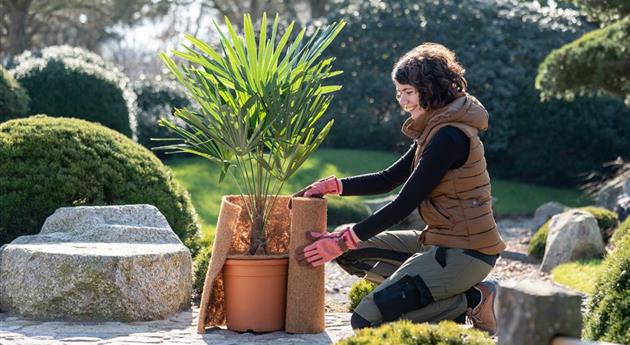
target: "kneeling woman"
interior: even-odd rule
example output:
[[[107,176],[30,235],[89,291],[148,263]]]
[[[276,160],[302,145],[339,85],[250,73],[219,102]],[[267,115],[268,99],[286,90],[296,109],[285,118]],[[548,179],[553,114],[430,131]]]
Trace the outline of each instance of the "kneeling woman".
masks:
[[[482,280],[490,273],[505,245],[498,233],[492,211],[491,187],[482,143],[477,133],[488,128],[488,113],[477,99],[466,93],[467,84],[462,66],[456,61],[454,53],[439,44],[425,43],[406,53],[395,65],[391,75],[395,86],[398,103],[409,115],[401,131],[413,141],[406,153],[389,167],[379,172],[340,179],[332,176],[314,183],[296,194],[308,197],[335,194],[344,196],[380,194],[391,191],[402,184],[402,189],[395,199],[359,223],[328,234],[313,233],[314,241],[299,254],[297,258],[316,266],[334,259],[348,272],[368,279],[379,284],[374,291],[364,298],[353,313],[351,321],[353,328],[370,327],[403,318],[418,322],[436,322],[447,319],[463,322],[468,317],[475,327],[493,333],[497,330],[493,307],[496,285]],[[384,231],[399,222],[416,209],[427,225],[423,231]]]

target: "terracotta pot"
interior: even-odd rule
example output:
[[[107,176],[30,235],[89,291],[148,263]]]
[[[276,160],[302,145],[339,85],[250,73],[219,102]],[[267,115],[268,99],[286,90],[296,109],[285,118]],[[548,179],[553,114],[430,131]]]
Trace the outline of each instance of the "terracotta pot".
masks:
[[[244,259],[228,258],[223,268],[223,273],[225,284],[225,295],[226,323],[228,329],[241,332],[270,332],[284,329],[285,319],[286,296],[288,264],[288,258],[272,258],[256,257]]]

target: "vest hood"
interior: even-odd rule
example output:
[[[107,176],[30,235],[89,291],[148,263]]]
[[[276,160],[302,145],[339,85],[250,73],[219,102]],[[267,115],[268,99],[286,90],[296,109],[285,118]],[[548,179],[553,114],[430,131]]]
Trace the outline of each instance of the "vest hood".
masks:
[[[442,108],[435,110],[435,112],[429,121],[426,127],[430,128],[441,123],[454,122],[465,124],[481,131],[485,131],[488,127],[489,115],[483,105],[473,96],[465,93],[464,95],[455,99],[454,101]]]

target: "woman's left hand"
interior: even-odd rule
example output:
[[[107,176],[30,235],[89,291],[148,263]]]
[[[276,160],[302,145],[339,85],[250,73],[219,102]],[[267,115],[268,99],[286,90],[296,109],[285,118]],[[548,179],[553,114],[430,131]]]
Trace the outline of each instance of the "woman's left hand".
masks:
[[[357,238],[350,226],[340,231],[332,233],[309,233],[310,238],[315,240],[315,242],[298,251],[297,258],[300,264],[309,264],[315,267],[319,266],[331,261],[341,255],[348,250],[357,248]]]

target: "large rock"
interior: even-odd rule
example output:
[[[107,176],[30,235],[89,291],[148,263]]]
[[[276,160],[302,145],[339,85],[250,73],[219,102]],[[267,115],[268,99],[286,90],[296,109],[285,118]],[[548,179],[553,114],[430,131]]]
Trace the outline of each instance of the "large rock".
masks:
[[[567,210],[568,207],[557,202],[553,201],[552,202],[548,202],[538,207],[535,212],[531,227],[531,233],[533,234],[546,222],[552,217],[557,214],[559,214]]]
[[[47,219],[39,235],[20,237],[0,249],[0,308],[34,319],[45,320],[78,320],[101,321],[105,320],[132,321],[164,319],[180,310],[189,308],[192,285],[190,252],[180,241],[158,209],[150,205],[130,205],[124,206],[81,207],[61,208]]]
[[[412,229],[417,230],[422,230],[426,225],[420,216],[418,211],[415,210],[399,223],[393,226],[391,229],[402,230]],[[370,210],[373,213],[380,209],[389,203],[396,198],[396,195],[390,195],[381,198],[365,200],[364,203]]]
[[[523,281],[509,281],[501,282],[496,299],[497,335],[499,345],[530,345],[551,344],[552,339],[558,335],[577,338],[581,337],[581,297],[578,293],[541,281],[525,280]]]
[[[548,272],[558,265],[567,262],[597,257],[601,257],[606,249],[596,220],[594,216],[587,212],[579,210],[571,210],[555,216],[551,219],[545,250],[545,254],[541,266],[542,271]]]

